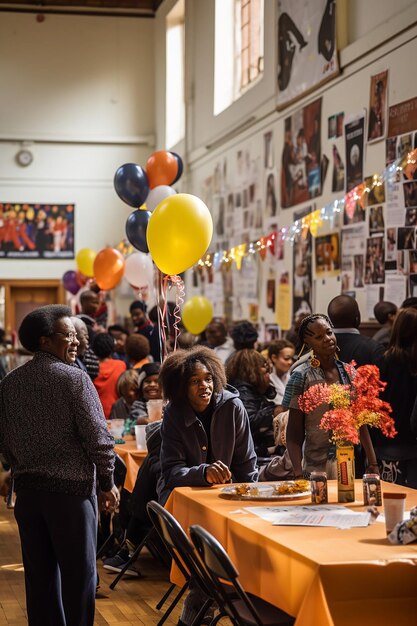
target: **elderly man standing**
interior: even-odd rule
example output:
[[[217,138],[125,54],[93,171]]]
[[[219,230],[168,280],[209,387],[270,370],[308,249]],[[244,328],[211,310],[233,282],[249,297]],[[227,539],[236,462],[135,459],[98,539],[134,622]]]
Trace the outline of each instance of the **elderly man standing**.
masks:
[[[108,432],[100,402],[93,384],[86,373],[73,366],[79,344],[69,308],[61,305],[49,305],[32,311],[24,319],[19,330],[19,338],[23,346],[35,355],[32,360],[10,372],[0,384],[0,449],[12,469],[16,494],[15,514],[19,529],[25,573],[26,599],[29,626],[93,626],[94,618],[96,581],[96,535],[97,527],[96,480],[99,484],[102,507],[112,511],[118,504],[118,492],[113,482],[114,457],[113,440]]]

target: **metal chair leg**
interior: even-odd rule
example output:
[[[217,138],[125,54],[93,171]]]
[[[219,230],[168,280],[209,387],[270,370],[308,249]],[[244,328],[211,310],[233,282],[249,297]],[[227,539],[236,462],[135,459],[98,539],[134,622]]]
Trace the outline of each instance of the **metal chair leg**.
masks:
[[[172,583],[169,588],[162,597],[156,606],[156,610],[160,610],[167,599],[174,589],[175,589],[176,585]]]
[[[158,623],[157,626],[162,626],[173,610],[187,589],[189,585],[189,581],[187,581],[179,591],[178,593],[166,611],[161,619]]]

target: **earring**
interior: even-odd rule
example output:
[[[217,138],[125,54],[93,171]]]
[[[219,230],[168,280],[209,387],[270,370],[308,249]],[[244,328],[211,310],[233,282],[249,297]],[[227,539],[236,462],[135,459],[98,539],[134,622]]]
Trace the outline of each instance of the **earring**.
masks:
[[[335,356],[336,360],[340,360],[339,356],[340,350],[339,346],[336,346],[336,354]]]
[[[321,364],[318,358],[313,354],[313,355],[310,359],[310,364],[314,369],[319,368]]]

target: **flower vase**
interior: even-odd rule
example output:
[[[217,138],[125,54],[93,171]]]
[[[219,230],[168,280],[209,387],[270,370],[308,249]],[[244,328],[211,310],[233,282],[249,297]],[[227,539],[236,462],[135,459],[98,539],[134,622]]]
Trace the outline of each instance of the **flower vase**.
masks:
[[[354,448],[352,442],[336,442],[337,477],[338,475],[338,502],[354,502],[355,500],[354,482],[355,478],[355,471]]]

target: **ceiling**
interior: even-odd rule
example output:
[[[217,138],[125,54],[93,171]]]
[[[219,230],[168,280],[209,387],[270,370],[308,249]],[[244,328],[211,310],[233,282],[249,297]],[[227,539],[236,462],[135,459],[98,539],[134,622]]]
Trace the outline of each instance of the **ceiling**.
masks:
[[[18,0],[10,0],[6,2],[0,1],[0,12],[20,12],[42,14],[52,13],[59,14],[94,15],[109,16],[142,17],[154,17],[156,11],[163,0],[28,0],[24,1]]]

